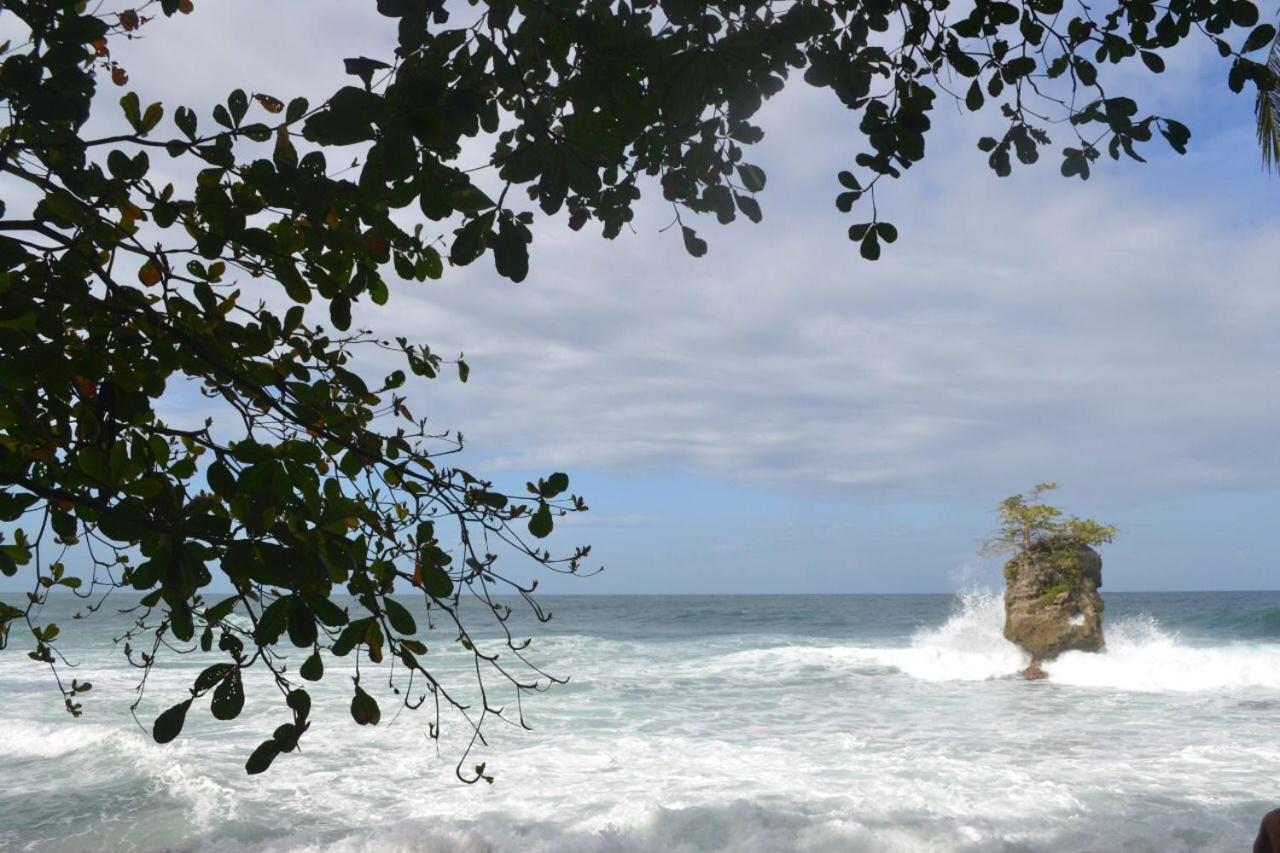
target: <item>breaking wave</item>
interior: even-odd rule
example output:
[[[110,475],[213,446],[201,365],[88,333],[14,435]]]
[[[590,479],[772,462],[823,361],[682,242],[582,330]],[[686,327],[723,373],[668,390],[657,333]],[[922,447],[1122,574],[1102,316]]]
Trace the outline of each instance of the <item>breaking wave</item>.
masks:
[[[1107,647],[1102,653],[1068,652],[1043,666],[1053,684],[1124,691],[1189,693],[1215,691],[1280,690],[1280,643],[1242,640],[1203,646],[1187,642],[1175,631],[1166,630],[1150,615],[1127,618],[1105,628]],[[896,668],[906,674],[926,681],[975,681],[1014,676],[1028,664],[1028,655],[1002,636],[1004,615],[1001,595],[987,590],[972,590],[960,596],[955,611],[941,627],[917,631],[908,648],[865,649],[865,660]]]

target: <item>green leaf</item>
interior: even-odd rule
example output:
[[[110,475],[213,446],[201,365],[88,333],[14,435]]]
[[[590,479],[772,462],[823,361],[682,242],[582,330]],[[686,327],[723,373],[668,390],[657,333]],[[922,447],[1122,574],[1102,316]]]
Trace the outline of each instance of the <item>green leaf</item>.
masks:
[[[234,664],[224,663],[217,663],[206,668],[197,676],[192,689],[198,694],[203,694],[228,677],[235,669]]]
[[[231,613],[239,602],[239,596],[232,596],[223,600],[205,611],[204,618],[208,623],[215,624],[219,622]]]
[[[966,107],[971,111],[977,111],[983,107],[984,99],[978,80],[974,79],[967,92],[965,99]]]
[[[1161,119],[1161,132],[1172,148],[1181,154],[1186,154],[1188,142],[1191,136],[1191,132],[1185,125],[1171,119]]]
[[[376,700],[357,685],[355,689],[355,694],[350,707],[352,718],[361,726],[378,724],[380,720],[380,710]]]
[[[493,243],[493,247],[495,266],[499,274],[517,283],[523,281],[527,275],[529,266],[529,257],[525,229],[516,223],[509,217],[503,217],[498,224],[498,231]]]
[[[77,466],[97,484],[110,484],[113,480],[107,458],[97,447],[88,446],[81,449],[77,456]]]
[[[322,679],[324,671],[324,667],[322,659],[318,652],[309,656],[300,667],[298,671],[300,676],[304,679],[310,681],[318,681]]]
[[[190,641],[194,636],[194,626],[191,609],[187,601],[183,600],[175,603],[169,610],[170,624],[175,638],[185,642]]]
[[[248,99],[246,93],[241,89],[236,89],[228,96],[228,106],[235,124],[239,125],[247,112],[248,106]]]
[[[464,266],[471,263],[483,253],[485,245],[485,239],[495,215],[491,213],[471,220],[455,231],[455,238],[450,251],[450,261],[457,266]],[[511,251],[509,245],[506,251]],[[506,259],[511,260],[509,254]]]
[[[266,607],[259,616],[255,632],[256,640],[263,645],[269,645],[274,644],[285,630],[287,619],[288,598],[279,598]]]
[[[331,651],[336,656],[345,656],[354,648],[356,644],[362,641],[372,618],[362,618],[349,623],[332,646]]]
[[[300,721],[305,721],[309,715],[312,705],[311,697],[306,690],[299,688],[290,691],[286,698],[286,703],[295,713],[296,718]]]
[[[346,73],[360,78],[366,88],[372,86],[372,75],[379,70],[392,67],[384,62],[361,56],[353,58],[347,58],[343,60]]]
[[[554,498],[569,488],[569,479],[566,473],[561,472],[557,472],[550,475],[539,490],[539,494],[545,498]]]
[[[336,328],[341,331],[349,330],[351,323],[351,301],[346,295],[340,295],[335,297],[330,301],[329,310],[331,320]]]
[[[303,126],[303,135],[311,141],[325,145],[348,145],[374,139],[374,122],[381,117],[384,107],[381,97],[363,89],[349,86],[341,89],[330,99],[326,108],[309,116]]]
[[[457,212],[474,215],[495,206],[495,202],[486,194],[473,184],[468,182],[455,185],[449,192],[449,202]]]
[[[168,709],[157,718],[153,726],[153,736],[156,742],[163,744],[168,743],[175,739],[182,730],[187,712],[192,702],[191,698]]]
[[[293,723],[286,723],[278,727],[273,734],[272,738],[279,747],[281,752],[292,752],[296,747],[299,734],[298,728]]]
[[[310,302],[312,297],[311,288],[290,259],[281,259],[274,267],[275,276],[284,287],[287,295],[295,302],[305,304]]]
[[[219,104],[214,106],[212,113],[214,120],[220,125],[228,129],[234,129],[234,123],[230,114],[225,106]]]
[[[318,619],[329,627],[340,627],[350,622],[347,614],[329,598],[319,595],[307,596],[307,602]]]
[[[286,108],[285,115],[285,119],[286,123],[291,124],[299,120],[309,110],[309,105],[306,98],[298,97],[291,100]]]
[[[1231,6],[1231,15],[1232,21],[1236,26],[1243,27],[1250,27],[1257,23],[1259,16],[1259,11],[1257,6],[1248,0],[1236,0]]]
[[[452,595],[454,588],[454,583],[452,577],[442,567],[433,565],[429,566],[424,565],[422,569],[422,587],[428,594],[437,599],[446,599]]]
[[[175,112],[174,117],[174,124],[190,139],[195,139],[198,119],[195,112],[184,106],[179,106]]]
[[[161,103],[157,102],[149,105],[142,116],[140,122],[140,134],[145,135],[157,126],[162,119],[164,114],[164,109]]]
[[[737,170],[739,177],[742,181],[744,187],[751,192],[758,192],[764,189],[766,182],[766,174],[760,167],[746,163],[737,165]]]
[[[437,250],[432,247],[428,247],[424,253],[423,266],[423,271],[428,279],[439,280],[443,274],[443,260]]]
[[[291,596],[289,600],[288,617],[288,635],[294,646],[302,648],[313,646],[317,640],[318,634],[315,617],[305,602],[299,596]]]
[[[1242,52],[1246,53],[1254,51],[1269,45],[1276,40],[1276,28],[1270,24],[1262,24],[1253,29],[1245,41]]]
[[[693,229],[683,225],[681,229],[686,250],[692,257],[703,257],[707,252],[707,243],[699,237]]]
[[[229,676],[223,679],[214,691],[211,706],[211,710],[214,717],[220,720],[228,720],[236,718],[241,712],[244,704],[244,693],[242,680],[239,668],[234,668]]]
[[[207,471],[206,478],[209,485],[213,492],[222,497],[229,499],[237,495],[236,481],[229,468],[225,463],[220,460],[212,463]]]
[[[402,605],[390,598],[386,598],[383,603],[386,614],[391,627],[401,634],[410,635],[416,633],[417,629],[416,623],[409,611]]]
[[[880,246],[877,238],[877,234],[875,230],[870,230],[863,237],[860,244],[860,253],[863,258],[870,261],[878,260],[881,254]]]
[[[120,99],[120,103],[126,118],[135,131],[141,133],[143,129],[140,104],[137,94],[131,91],[127,93]]]
[[[538,508],[532,515],[528,523],[528,531],[537,538],[544,538],[552,532],[554,524],[551,511],[549,505],[541,501]]]
[[[280,747],[276,740],[270,739],[260,744],[249,757],[245,765],[246,772],[250,775],[260,774],[269,768],[273,761],[280,753]]]

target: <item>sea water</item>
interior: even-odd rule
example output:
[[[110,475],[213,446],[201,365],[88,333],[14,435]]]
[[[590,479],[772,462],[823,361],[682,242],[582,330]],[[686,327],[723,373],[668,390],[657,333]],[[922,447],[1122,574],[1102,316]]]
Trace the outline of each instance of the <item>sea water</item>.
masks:
[[[351,659],[330,660],[300,752],[280,757],[268,773],[249,778],[242,768],[249,751],[287,717],[272,689],[251,680],[244,714],[232,722],[216,722],[199,699],[177,741],[159,746],[128,712],[137,678],[111,643],[130,623],[117,601],[83,622],[69,619],[81,602],[56,597],[41,618],[63,626],[62,651],[80,667],[65,674],[94,682],[79,720],[65,713],[46,666],[28,660],[21,636],[0,657],[0,850],[33,850],[638,851],[1247,851],[1262,813],[1280,804],[1280,593],[1107,594],[1107,650],[1101,654],[1070,653],[1047,665],[1048,681],[1028,682],[1016,676],[1027,658],[1001,637],[1002,609],[998,594],[976,591],[962,595],[856,596],[550,597],[551,623],[526,625],[537,662],[572,680],[524,702],[528,729],[491,724],[488,745],[467,757],[467,767],[483,759],[495,782],[463,785],[453,775],[468,733],[460,718],[446,714],[440,744],[427,739],[428,710],[395,712],[394,697],[368,668],[362,683],[382,701],[382,724],[357,728],[349,717]],[[209,658],[169,655],[156,667],[138,710],[143,726],[177,700]],[[466,679],[465,658],[446,635],[427,633],[428,660],[449,680]]]

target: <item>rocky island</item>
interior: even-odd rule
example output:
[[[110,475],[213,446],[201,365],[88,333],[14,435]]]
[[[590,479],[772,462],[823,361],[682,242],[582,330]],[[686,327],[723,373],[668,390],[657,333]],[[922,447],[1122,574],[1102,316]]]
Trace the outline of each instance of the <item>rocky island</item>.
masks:
[[[1068,540],[1045,539],[1010,559],[1004,567],[1006,586],[1004,597],[1005,617],[1004,636],[1030,653],[1033,661],[1024,673],[1029,678],[1045,677],[1039,662],[1052,659],[1062,652],[1073,650],[1092,652],[1101,651],[1105,645],[1102,627],[1104,603],[1098,590],[1102,583],[1100,554],[1088,545]]]
[[[1105,647],[1102,625],[1104,604],[1100,594],[1102,558],[1093,546],[1111,542],[1117,529],[1090,519],[1063,516],[1061,509],[1045,504],[1040,497],[1057,484],[1039,483],[1029,495],[1015,495],[1000,503],[1001,530],[986,544],[984,554],[1014,553],[1004,566],[1006,586],[1004,596],[1005,617],[1004,636],[1031,654],[1031,663],[1022,674],[1030,680],[1047,676],[1040,664],[1070,650],[1097,652]]]

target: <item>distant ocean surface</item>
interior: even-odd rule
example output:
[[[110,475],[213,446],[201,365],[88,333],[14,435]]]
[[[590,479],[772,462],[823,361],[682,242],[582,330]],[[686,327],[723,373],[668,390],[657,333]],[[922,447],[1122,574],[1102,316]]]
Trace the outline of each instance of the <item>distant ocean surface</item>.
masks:
[[[554,620],[533,627],[535,659],[573,681],[525,702],[532,731],[492,724],[489,745],[474,756],[496,775],[495,784],[461,785],[452,774],[466,731],[461,719],[447,716],[440,750],[424,736],[429,713],[399,713],[384,686],[382,725],[360,729],[349,719],[350,681],[332,658],[300,752],[280,757],[266,775],[246,777],[246,755],[286,717],[274,690],[251,683],[244,715],[220,724],[197,702],[178,741],[157,746],[128,714],[135,674],[110,645],[129,619],[107,609],[82,622],[68,617],[79,604],[66,595],[47,607],[43,618],[61,624],[64,653],[83,666],[71,675],[94,682],[81,720],[66,715],[46,668],[27,659],[28,640],[20,636],[0,657],[0,850],[383,851],[519,851],[744,851],[1248,851],[1261,814],[1280,804],[1280,593],[1106,594],[1107,652],[1097,655],[1071,653],[1046,666],[1051,679],[1033,684],[1015,676],[1026,660],[1000,636],[1003,615],[998,593],[975,591],[964,595],[844,596],[544,597]],[[194,675],[214,658],[168,656],[149,684],[140,715],[148,727],[158,712],[184,698]],[[457,683],[464,683],[463,658],[439,630],[425,633],[432,660]]]

